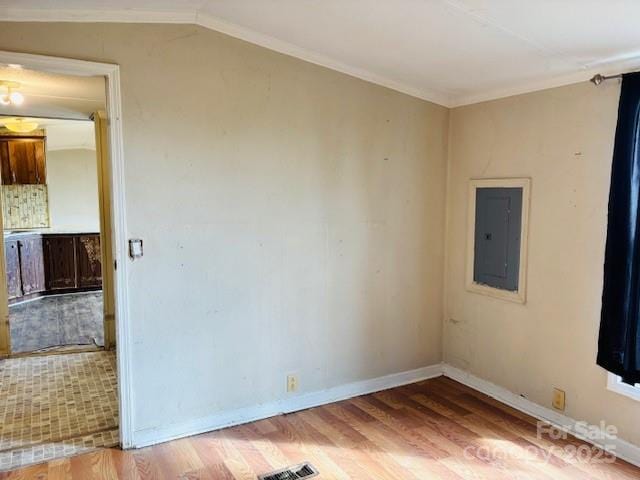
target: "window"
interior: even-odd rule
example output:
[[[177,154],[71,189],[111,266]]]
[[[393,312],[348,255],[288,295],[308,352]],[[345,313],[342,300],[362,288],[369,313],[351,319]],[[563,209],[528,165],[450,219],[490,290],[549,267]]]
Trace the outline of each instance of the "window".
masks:
[[[467,269],[467,289],[473,292],[492,296],[502,299],[521,303],[525,303],[526,265],[526,253],[530,180],[525,178],[514,179],[488,179],[470,180],[469,203]]]
[[[633,386],[622,382],[620,377],[612,373],[608,372],[608,379],[607,388],[612,391],[640,401],[640,383]]]

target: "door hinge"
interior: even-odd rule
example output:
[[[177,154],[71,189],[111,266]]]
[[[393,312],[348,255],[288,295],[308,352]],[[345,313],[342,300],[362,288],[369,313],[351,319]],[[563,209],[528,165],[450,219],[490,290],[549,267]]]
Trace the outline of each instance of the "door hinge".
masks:
[[[114,260],[114,270],[117,270],[117,260]]]

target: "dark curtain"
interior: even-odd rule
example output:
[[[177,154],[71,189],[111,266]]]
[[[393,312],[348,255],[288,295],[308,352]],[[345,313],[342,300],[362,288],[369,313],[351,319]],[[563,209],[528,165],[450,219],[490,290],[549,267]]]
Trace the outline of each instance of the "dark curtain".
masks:
[[[640,383],[640,201],[640,72],[623,75],[619,106],[612,167],[608,212],[607,240],[605,254],[603,294],[597,363],[608,371],[620,376],[625,383],[633,384]]]

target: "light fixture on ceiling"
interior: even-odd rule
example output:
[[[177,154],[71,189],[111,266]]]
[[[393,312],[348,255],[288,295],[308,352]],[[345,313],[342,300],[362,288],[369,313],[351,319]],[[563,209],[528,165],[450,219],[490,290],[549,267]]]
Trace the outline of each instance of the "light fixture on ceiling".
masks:
[[[28,133],[33,131],[38,128],[38,123],[32,120],[27,119],[23,118],[12,118],[5,121],[4,126],[7,130],[17,133]]]
[[[5,93],[0,94],[0,105],[12,105],[17,106],[21,105],[24,101],[24,96],[17,89],[21,87],[20,83],[10,81],[0,80],[0,87],[6,89]]]

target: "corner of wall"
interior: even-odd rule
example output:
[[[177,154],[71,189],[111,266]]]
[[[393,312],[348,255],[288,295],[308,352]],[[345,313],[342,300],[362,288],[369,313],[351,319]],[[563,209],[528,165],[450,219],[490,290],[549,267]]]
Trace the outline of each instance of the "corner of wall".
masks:
[[[446,340],[445,342],[447,321],[449,313],[448,298],[449,270],[449,249],[448,245],[449,233],[450,184],[452,153],[452,117],[453,109],[448,107],[447,112],[446,151],[445,154],[446,161],[445,184],[444,221],[443,241],[444,255],[443,262],[442,297],[442,313],[443,311],[441,334],[441,352],[442,361],[446,362],[447,358],[446,351]]]

